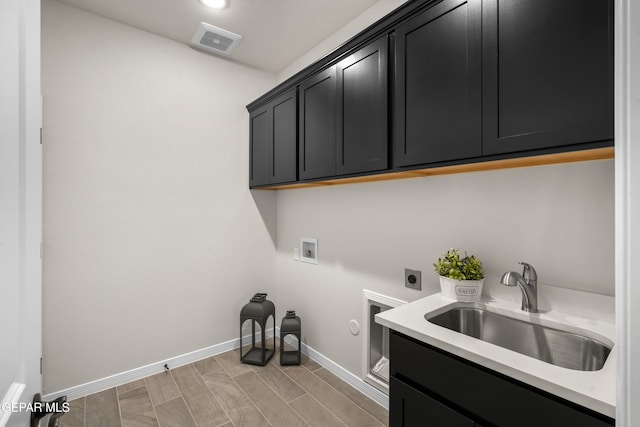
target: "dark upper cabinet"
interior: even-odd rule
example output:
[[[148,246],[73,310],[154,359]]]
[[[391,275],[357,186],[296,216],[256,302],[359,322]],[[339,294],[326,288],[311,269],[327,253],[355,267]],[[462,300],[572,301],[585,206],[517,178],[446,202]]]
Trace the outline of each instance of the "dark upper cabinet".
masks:
[[[336,176],[336,68],[333,66],[304,81],[300,86],[300,100],[299,113],[300,127],[299,131],[300,153],[299,169],[301,179],[310,179]]]
[[[613,146],[613,0],[417,0],[409,2],[350,41],[248,106],[251,123],[250,186],[259,186],[317,180],[397,170],[426,168]]]
[[[250,114],[250,187],[293,182],[297,181],[297,92],[295,88],[279,96],[267,104],[254,110]]]
[[[279,183],[292,182],[297,180],[297,138],[298,134],[297,123],[297,92],[295,88],[282,95],[271,103],[272,119],[272,124],[273,152],[271,157],[272,165],[272,183]]]
[[[270,182],[270,163],[269,159],[270,145],[269,130],[270,124],[269,111],[267,105],[255,110],[250,113],[250,174],[249,179],[250,187],[269,184]]]
[[[387,78],[388,80],[387,37],[383,37],[350,55],[336,65],[337,87],[337,144],[336,171],[338,175],[360,173],[388,169],[389,148]]]
[[[613,140],[613,2],[609,0],[483,0],[483,154],[494,154],[601,141]]]
[[[480,0],[444,0],[401,25],[396,29],[395,76],[395,165],[399,167],[474,157],[481,155],[481,4]]]
[[[387,38],[383,37],[362,48],[336,64],[302,82],[300,86],[300,106],[299,110],[300,124],[300,179],[310,179],[332,177],[337,175],[352,174],[388,169],[388,114],[387,79],[388,75]]]

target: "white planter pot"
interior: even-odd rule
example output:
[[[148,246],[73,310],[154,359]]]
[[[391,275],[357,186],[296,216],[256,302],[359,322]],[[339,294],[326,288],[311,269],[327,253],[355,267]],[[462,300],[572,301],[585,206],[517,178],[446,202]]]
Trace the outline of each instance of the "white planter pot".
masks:
[[[439,276],[442,296],[449,299],[465,302],[475,302],[480,301],[482,292],[484,279],[476,280],[458,280]]]

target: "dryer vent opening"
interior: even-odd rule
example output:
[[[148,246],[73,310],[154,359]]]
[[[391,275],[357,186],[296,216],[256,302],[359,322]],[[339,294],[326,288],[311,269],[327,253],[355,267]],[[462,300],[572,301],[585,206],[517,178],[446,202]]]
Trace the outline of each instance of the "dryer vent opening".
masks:
[[[364,362],[363,377],[364,381],[373,386],[382,392],[388,395],[389,383],[389,329],[375,322],[375,315],[391,308],[405,304],[407,302],[364,289],[363,293],[364,313],[365,317],[364,322],[366,330],[364,341]]]

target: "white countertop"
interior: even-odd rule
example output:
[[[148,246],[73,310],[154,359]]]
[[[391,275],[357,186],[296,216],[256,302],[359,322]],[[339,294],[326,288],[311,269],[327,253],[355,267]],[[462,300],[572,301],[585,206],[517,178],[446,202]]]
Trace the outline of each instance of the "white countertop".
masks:
[[[427,321],[424,316],[428,313],[440,313],[457,302],[444,298],[438,293],[386,311],[376,315],[376,322],[391,329],[516,379],[613,418],[615,417],[616,377],[616,346],[614,346],[602,369],[598,371],[579,371],[556,366],[466,335],[450,330]],[[555,327],[571,332],[577,332],[613,346],[615,335],[615,326],[609,323],[581,318],[553,311],[546,311],[538,313],[526,313],[520,310],[520,304],[488,298],[483,298],[480,304],[492,311],[534,323]]]

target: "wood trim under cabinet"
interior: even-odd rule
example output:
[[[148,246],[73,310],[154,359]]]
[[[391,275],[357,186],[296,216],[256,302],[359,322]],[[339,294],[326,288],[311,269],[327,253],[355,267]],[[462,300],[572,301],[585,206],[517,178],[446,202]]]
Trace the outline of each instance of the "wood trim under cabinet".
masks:
[[[464,173],[534,166],[608,159],[614,158],[614,146],[602,148],[526,157],[490,161],[422,169],[407,171],[386,173],[363,176],[333,179],[311,182],[301,182],[287,185],[259,187],[255,189],[268,190],[279,190],[315,187],[371,182],[431,176],[449,174]]]

